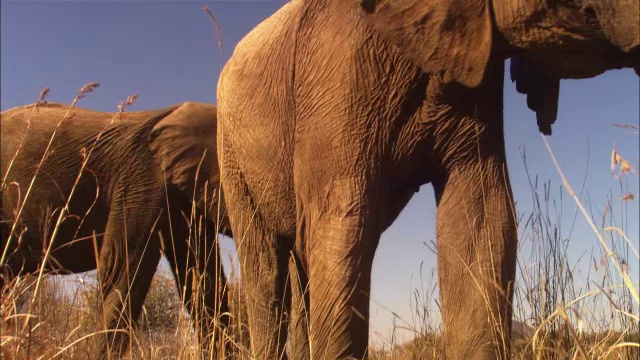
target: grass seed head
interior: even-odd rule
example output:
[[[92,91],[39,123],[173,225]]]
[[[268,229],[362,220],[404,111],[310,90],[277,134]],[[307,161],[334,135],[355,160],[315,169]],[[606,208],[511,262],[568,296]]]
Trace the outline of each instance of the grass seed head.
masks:
[[[134,104],[137,99],[138,95],[139,94],[131,94],[133,95],[129,95],[125,101],[121,101],[118,107],[118,111],[121,113],[125,111],[127,107],[128,107]]]
[[[82,87],[78,92],[77,98],[79,99],[83,98],[87,95],[92,92],[98,87],[101,85],[97,82],[90,82]]]
[[[43,102],[50,91],[50,87],[46,87],[44,88],[43,88],[40,94],[38,99],[37,104],[39,104]]]

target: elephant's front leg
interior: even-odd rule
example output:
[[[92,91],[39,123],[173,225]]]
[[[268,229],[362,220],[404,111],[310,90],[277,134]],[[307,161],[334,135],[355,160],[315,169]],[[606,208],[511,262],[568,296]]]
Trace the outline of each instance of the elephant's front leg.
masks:
[[[437,212],[437,248],[442,312],[448,357],[452,359],[506,359],[505,351],[509,345],[511,313],[511,298],[515,269],[517,241],[513,206],[505,167],[500,163],[487,163],[469,164],[451,172],[444,188],[435,190],[440,199]]]
[[[136,205],[124,199],[114,200],[111,210],[105,233],[98,266],[98,273],[103,306],[102,323],[104,334],[99,337],[100,356],[104,359],[112,358],[112,354],[118,356],[123,355],[130,345],[130,330],[139,317],[142,307],[161,256],[159,242],[154,227],[158,217],[159,202],[155,204],[150,200],[143,207],[140,203]]]
[[[298,226],[302,227],[298,241],[303,241],[306,245],[306,249],[309,279],[310,354],[312,359],[361,359],[367,356],[369,325],[369,311],[370,277],[373,258],[380,234],[373,206],[377,192],[365,193],[367,187],[366,180],[358,176],[341,179],[337,175],[334,181],[327,182],[325,187],[320,187],[314,190],[315,181],[300,182],[300,187],[308,190],[299,191]]]
[[[437,152],[442,161],[442,173],[433,181],[437,201],[437,247],[441,305],[447,356],[451,359],[508,359],[510,331],[512,290],[515,273],[517,238],[514,207],[507,171],[502,126],[502,63],[495,63],[496,67],[485,76],[485,81],[477,90],[449,89],[450,93],[443,92],[438,78],[433,77],[428,90],[431,114],[442,126],[443,133],[438,134]]]

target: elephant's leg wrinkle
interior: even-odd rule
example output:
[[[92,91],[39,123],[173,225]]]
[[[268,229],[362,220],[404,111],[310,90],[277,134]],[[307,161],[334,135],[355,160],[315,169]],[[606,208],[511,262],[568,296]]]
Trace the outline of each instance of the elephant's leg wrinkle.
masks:
[[[118,264],[119,272],[116,276],[110,277],[112,284],[107,291],[102,291],[103,299],[103,326],[107,333],[103,340],[102,348],[113,354],[122,354],[129,346],[129,331],[140,316],[141,310],[160,259],[159,246],[155,245],[158,241],[152,237],[146,249],[140,249],[130,250],[126,260],[129,264]]]

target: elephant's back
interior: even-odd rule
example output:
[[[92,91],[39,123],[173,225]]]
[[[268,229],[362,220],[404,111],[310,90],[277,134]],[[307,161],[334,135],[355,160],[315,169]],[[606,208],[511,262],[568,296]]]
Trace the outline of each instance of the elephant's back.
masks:
[[[20,148],[18,156],[22,159],[20,163],[30,167],[40,161],[53,135],[48,153],[53,160],[64,157],[69,159],[72,164],[80,161],[82,149],[101,132],[122,123],[143,122],[176,106],[158,110],[115,113],[94,111],[59,103],[42,103],[16,107],[1,113],[2,168],[5,172],[5,167],[14,157],[16,151]]]
[[[110,114],[90,111],[78,108],[71,109],[68,105],[54,103],[36,105],[34,104],[8,110],[2,113],[1,118],[2,163],[3,175],[7,171],[6,166],[14,159],[14,164],[7,174],[11,178],[19,178],[18,173],[25,177],[33,174],[35,166],[47,151],[49,160],[56,159],[61,157],[80,158],[80,151],[83,142],[99,133],[111,120]]]
[[[250,111],[254,109],[279,111],[284,112],[291,108],[289,102],[292,97],[292,86],[295,56],[295,39],[297,24],[300,20],[301,7],[299,2],[293,1],[286,4],[275,13],[259,24],[240,40],[235,48],[231,57],[222,70],[218,82],[218,116],[227,109],[235,111]],[[224,125],[231,126],[232,122]],[[220,118],[218,122],[226,120]]]
[[[8,185],[3,193],[5,201],[4,207],[15,205],[18,200],[24,201],[25,193],[30,192],[25,207],[45,207],[46,202],[52,209],[64,205],[82,165],[83,159],[83,148],[88,140],[96,136],[111,120],[109,114],[77,109],[61,104],[34,104],[4,111],[1,117],[1,140],[2,175]],[[30,185],[34,177],[33,186]]]

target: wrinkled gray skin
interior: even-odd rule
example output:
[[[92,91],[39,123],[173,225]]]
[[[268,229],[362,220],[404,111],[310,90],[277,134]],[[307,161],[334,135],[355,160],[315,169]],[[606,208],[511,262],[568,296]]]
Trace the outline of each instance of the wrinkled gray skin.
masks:
[[[232,228],[237,237],[248,310],[253,354],[258,359],[274,359],[284,352],[289,319],[290,358],[338,359],[367,356],[371,267],[380,235],[395,219],[421,184],[433,183],[437,205],[438,268],[446,350],[449,359],[487,359],[508,358],[503,349],[509,346],[512,288],[515,273],[517,238],[514,207],[505,159],[502,115],[504,58],[513,57],[512,76],[537,115],[541,131],[548,133],[556,115],[559,78],[588,78],[610,69],[638,65],[638,0],[584,1],[576,0],[556,1],[390,0],[386,1],[293,0],[250,32],[237,46],[218,81],[218,151],[222,182]]]
[[[138,317],[163,250],[168,259],[185,305],[201,334],[213,336],[212,318],[227,311],[226,285],[217,244],[218,223],[228,228],[220,218],[218,203],[219,176],[215,151],[216,107],[208,104],[184,103],[159,110],[119,113],[101,113],[59,104],[28,105],[4,111],[1,119],[3,176],[8,172],[3,193],[1,250],[5,251],[2,268],[4,276],[38,272],[52,237],[54,241],[45,265],[45,272],[75,273],[98,269],[103,305],[103,326],[112,330],[126,330]],[[110,333],[99,340],[102,357],[123,353],[129,344],[127,332]],[[70,112],[57,131],[46,159],[27,198],[13,235],[7,241],[20,201],[24,201],[36,168],[55,129],[67,112]],[[55,235],[54,228],[82,165],[83,156],[90,152],[89,159]],[[203,298],[191,297],[197,285]],[[208,337],[200,340],[205,347],[212,345]],[[196,199],[196,213],[192,212],[192,199]],[[22,146],[9,169],[21,142]],[[192,283],[195,275],[201,283]],[[226,316],[219,321],[226,325]]]

